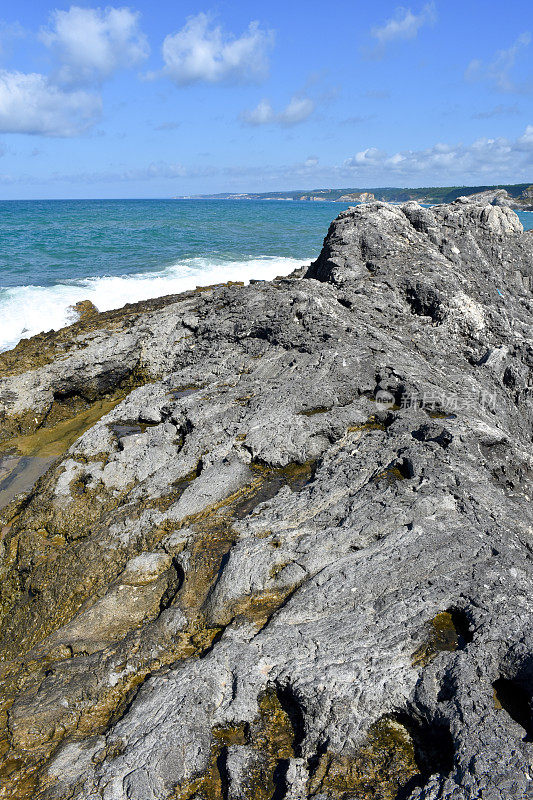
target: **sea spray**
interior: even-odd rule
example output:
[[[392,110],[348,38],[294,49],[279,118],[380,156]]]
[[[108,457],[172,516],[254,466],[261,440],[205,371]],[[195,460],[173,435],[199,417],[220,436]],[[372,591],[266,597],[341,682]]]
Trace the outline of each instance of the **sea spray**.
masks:
[[[28,338],[40,332],[60,328],[75,321],[78,316],[72,305],[82,300],[89,300],[101,311],[119,308],[125,304],[169,294],[175,294],[201,286],[230,281],[242,281],[247,282],[251,279],[271,280],[278,275],[286,275],[306,262],[300,259],[288,258],[264,257],[240,261],[228,261],[200,258],[185,260],[159,271],[112,276],[90,277],[75,281],[67,281],[51,286],[17,286],[0,289],[0,351],[12,348],[22,338]]]

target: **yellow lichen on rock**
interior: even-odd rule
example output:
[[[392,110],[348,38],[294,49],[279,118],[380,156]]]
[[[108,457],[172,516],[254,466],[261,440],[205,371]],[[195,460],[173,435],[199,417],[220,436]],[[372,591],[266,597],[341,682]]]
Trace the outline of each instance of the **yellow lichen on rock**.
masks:
[[[348,427],[348,432],[350,433],[362,431],[375,430],[386,430],[386,427],[384,423],[378,419],[375,415],[371,415],[366,421],[360,424],[351,426]]]
[[[400,790],[420,774],[416,761],[414,743],[407,729],[395,719],[385,717],[371,726],[366,739],[357,753],[350,755],[335,754],[327,752],[320,757],[314,773],[310,779],[307,791],[309,798],[322,793],[333,800],[347,800],[355,797],[359,800],[395,800]]]
[[[425,666],[440,652],[445,651],[453,652],[459,648],[459,635],[451,612],[446,611],[438,614],[429,622],[428,636],[425,642],[422,643],[413,655],[412,662],[414,666],[420,665]]]
[[[176,787],[174,796],[175,800],[190,800],[199,796],[207,800],[224,800],[227,795],[227,781],[226,768],[227,748],[233,745],[244,745],[248,748],[249,766],[239,786],[240,796],[245,800],[271,800],[275,793],[277,784],[284,767],[294,754],[293,742],[294,732],[289,716],[283,708],[275,689],[269,689],[258,698],[258,714],[253,723],[217,728],[212,731],[212,741],[209,765],[204,774],[189,782]]]
[[[158,599],[164,592],[166,584],[137,587],[130,601],[136,606],[133,614],[112,614],[113,620],[106,620],[106,613],[119,601],[117,571],[125,569],[124,554],[117,549],[110,560],[96,557],[94,545],[77,533],[88,525],[95,526],[120,504],[122,495],[111,495],[102,487],[74,486],[68,513],[54,517],[53,523],[45,509],[29,505],[15,524],[9,541],[18,545],[13,549],[12,577],[20,575],[20,557],[31,562],[30,586],[41,587],[30,603],[22,603],[23,587],[15,581],[8,592],[9,581],[3,585],[4,601],[13,608],[4,620],[4,634],[11,630],[13,646],[10,679],[3,686],[4,701],[17,704],[2,768],[6,787],[19,798],[34,798],[45,774],[42,769],[54,750],[66,737],[74,740],[104,732],[139,685],[154,671],[182,659],[199,657],[210,648],[223,629],[216,621],[208,624],[203,607],[224,558],[235,540],[234,519],[250,512],[256,504],[286,483],[296,488],[310,479],[311,465],[291,465],[280,470],[264,467],[254,468],[251,482],[219,503],[183,520],[156,528],[146,534],[143,547],[160,548],[162,540],[181,528],[188,530],[186,547],[188,567],[172,603],[182,609],[185,625],[153,651],[149,627],[157,625]],[[242,614],[261,626],[286,598],[288,591],[270,591],[244,598],[232,612],[232,617]],[[112,676],[87,679],[83,698],[79,693],[79,670],[95,648],[102,647],[99,665],[114,664]],[[281,712],[264,699],[257,733],[266,748],[271,738],[276,737],[274,719]],[[53,703],[46,696],[46,671],[51,671],[68,705]],[[162,503],[166,508],[195,479],[195,470]],[[264,781],[270,767],[264,766],[262,754],[256,766]],[[151,594],[145,621],[142,592]],[[151,504],[148,499],[136,512]],[[25,796],[20,787],[30,786]],[[20,705],[18,697],[30,698]]]

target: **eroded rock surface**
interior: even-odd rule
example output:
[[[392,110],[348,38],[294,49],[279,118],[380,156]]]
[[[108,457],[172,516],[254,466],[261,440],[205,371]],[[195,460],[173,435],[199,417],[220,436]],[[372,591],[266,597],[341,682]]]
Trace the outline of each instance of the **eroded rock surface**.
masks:
[[[372,203],[343,212],[332,225],[317,262],[286,279],[207,289],[82,319],[69,329],[36,337],[1,357],[2,443],[4,475],[47,457],[45,475],[4,497],[0,579],[0,797],[41,800],[404,800],[505,800],[532,796],[533,633],[531,496],[532,351],[531,334],[533,242],[509,207],[460,202],[429,208]]]

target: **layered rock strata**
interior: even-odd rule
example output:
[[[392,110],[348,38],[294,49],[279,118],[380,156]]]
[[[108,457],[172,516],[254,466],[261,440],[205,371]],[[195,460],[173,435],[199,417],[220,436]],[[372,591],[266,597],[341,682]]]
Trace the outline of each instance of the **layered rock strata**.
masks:
[[[47,800],[438,800],[503,800],[532,797],[533,600],[531,334],[533,241],[510,208],[462,202],[428,208],[371,203],[344,211],[331,226],[318,260],[284,280],[212,287],[103,314],[91,313],[70,328],[37,337],[0,356],[3,470],[0,551],[0,798]]]

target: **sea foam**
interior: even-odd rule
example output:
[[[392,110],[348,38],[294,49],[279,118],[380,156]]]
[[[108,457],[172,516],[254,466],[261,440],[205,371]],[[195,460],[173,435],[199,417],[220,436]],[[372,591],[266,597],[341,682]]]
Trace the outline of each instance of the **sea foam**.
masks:
[[[108,277],[89,277],[78,281],[66,282],[48,287],[34,286],[20,286],[0,289],[0,352],[15,346],[20,339],[30,337],[43,331],[56,330],[75,321],[78,317],[72,306],[79,301],[89,299],[101,311],[119,308],[125,304],[160,296],[178,293],[201,286],[231,281],[242,281],[247,282],[251,279],[271,280],[278,275],[286,275],[306,262],[293,258],[262,257],[243,261],[216,261],[200,258],[188,259],[159,271]]]

